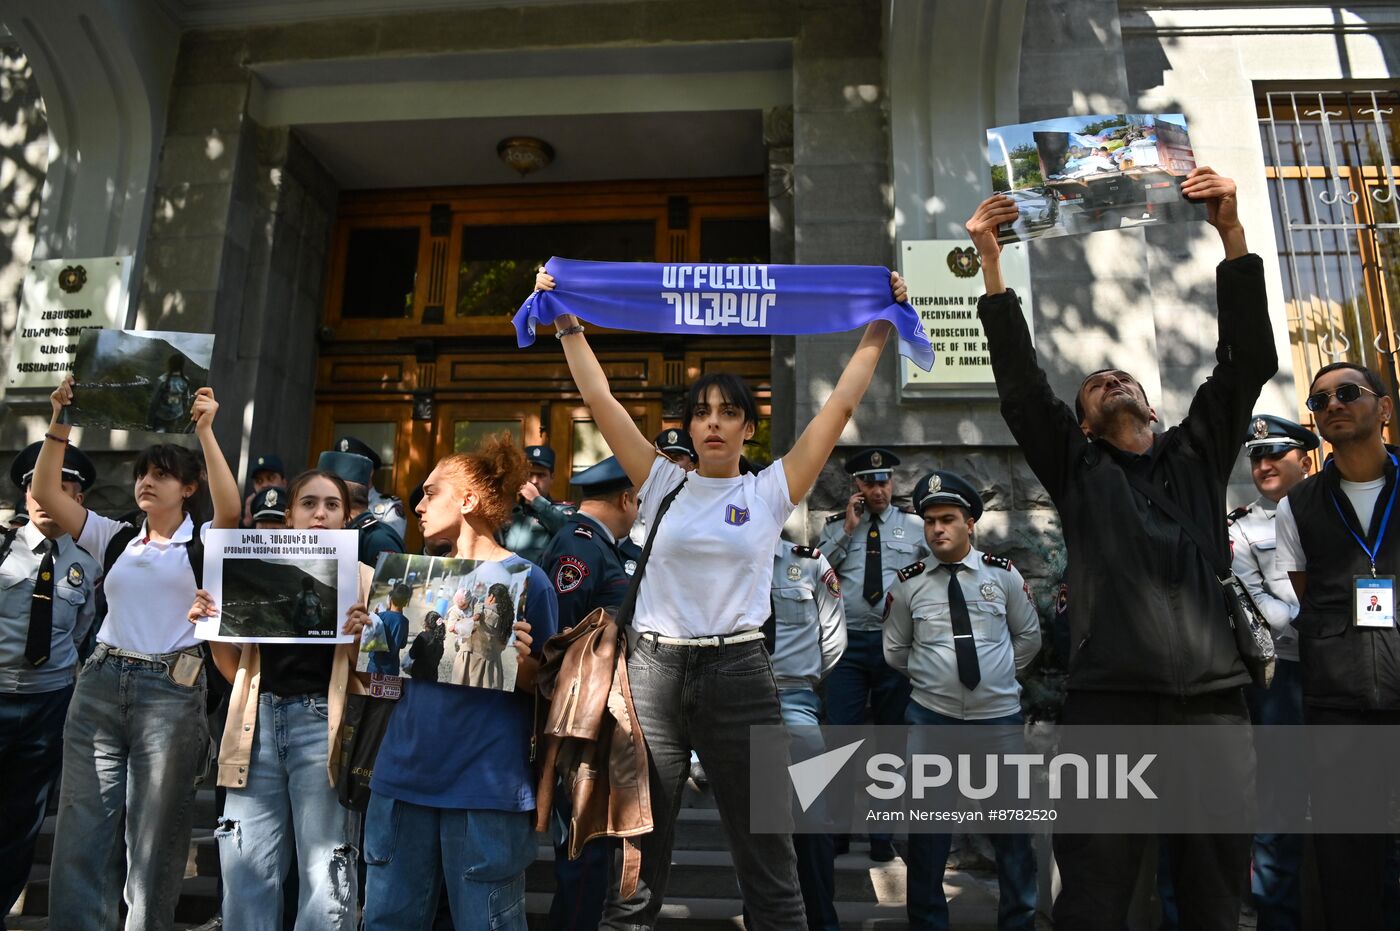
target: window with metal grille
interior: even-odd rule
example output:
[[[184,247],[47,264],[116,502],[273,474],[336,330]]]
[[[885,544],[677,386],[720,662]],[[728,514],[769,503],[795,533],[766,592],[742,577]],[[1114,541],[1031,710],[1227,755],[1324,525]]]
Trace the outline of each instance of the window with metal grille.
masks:
[[[1360,362],[1377,370],[1396,388],[1395,354],[1400,351],[1400,170],[1400,92],[1367,89],[1342,91],[1268,91],[1259,98],[1260,131],[1267,168],[1301,415],[1308,416],[1300,403],[1315,370],[1336,361]]]

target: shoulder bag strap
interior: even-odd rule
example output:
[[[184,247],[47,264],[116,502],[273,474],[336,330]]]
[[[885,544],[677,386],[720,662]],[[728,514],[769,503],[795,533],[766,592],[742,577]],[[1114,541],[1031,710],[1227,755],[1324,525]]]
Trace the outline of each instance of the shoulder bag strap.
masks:
[[[645,568],[656,537],[660,522],[673,501],[685,486],[686,479],[682,478],[681,482],[663,499],[652,522],[645,545],[640,556],[628,590],[615,621],[620,629],[630,626]]]
[[[1212,569],[1221,581],[1227,580],[1232,574],[1231,566],[1218,545],[1212,545],[1203,530],[1182,511],[1176,503],[1172,501],[1138,474],[1125,470],[1123,471],[1130,485],[1138,491],[1151,503],[1179,524],[1188,537],[1201,552]]]
[[[3,544],[0,544],[0,563],[1,565],[11,552],[14,542],[21,528],[11,528],[3,531],[4,540]]]

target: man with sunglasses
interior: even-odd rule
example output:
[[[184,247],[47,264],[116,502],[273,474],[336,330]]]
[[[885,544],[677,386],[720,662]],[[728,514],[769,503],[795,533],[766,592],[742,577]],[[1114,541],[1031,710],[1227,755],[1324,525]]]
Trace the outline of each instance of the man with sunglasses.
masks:
[[[1400,514],[1395,507],[1397,451],[1385,443],[1384,430],[1394,414],[1393,403],[1379,375],[1364,366],[1341,361],[1324,367],[1315,374],[1306,403],[1332,453],[1318,474],[1296,485],[1279,504],[1276,519],[1278,569],[1288,573],[1301,603],[1297,621],[1305,721],[1310,725],[1400,725],[1400,637],[1391,611],[1367,612],[1374,595],[1378,604],[1394,606],[1394,584],[1400,568]],[[1394,887],[1394,871],[1386,865],[1391,834],[1315,834],[1322,908],[1328,928],[1376,928],[1389,926],[1386,911],[1387,887]],[[1328,748],[1315,747],[1310,784],[1312,820],[1322,830],[1359,798],[1379,799],[1394,786],[1390,772],[1369,760],[1368,741],[1334,743],[1349,734],[1335,726],[1314,733]]]
[[[1276,653],[1275,676],[1269,688],[1246,687],[1245,695],[1253,725],[1302,725],[1302,690],[1298,659],[1298,636],[1293,624],[1300,606],[1287,574],[1276,561],[1276,515],[1279,502],[1312,472],[1311,451],[1319,447],[1318,437],[1307,428],[1281,417],[1260,414],[1251,421],[1243,446],[1259,496],[1252,503],[1227,514],[1234,570],[1268,622]],[[1259,931],[1297,931],[1302,927],[1300,874],[1303,841],[1301,833],[1256,833],[1253,842],[1251,885]],[[1260,747],[1257,787],[1261,809],[1289,810],[1301,819],[1307,807],[1306,780],[1301,773],[1283,770],[1263,755],[1270,745]]]
[[[1015,203],[1000,195],[984,200],[966,226],[981,257],[986,294],[978,301],[1003,415],[1030,466],[1058,508],[1067,549],[1071,654],[1062,720],[1069,725],[1248,724],[1242,687],[1251,681],[1235,645],[1220,584],[1208,560],[1178,523],[1140,491],[1172,502],[1225,553],[1224,491],[1261,387],[1277,370],[1274,335],[1267,308],[1263,262],[1247,250],[1233,182],[1202,166],[1190,172],[1181,189],[1186,197],[1206,204],[1208,221],[1221,237],[1226,259],[1217,266],[1218,343],[1213,373],[1197,390],[1185,420],[1162,434],[1153,429],[1159,419],[1138,379],[1116,367],[1093,372],[1081,385],[1072,408],[1053,395],[1015,294],[1002,282],[997,227],[1017,219]],[[1053,907],[1054,925],[1079,931],[1120,931],[1125,926],[1143,856],[1154,839],[1148,835],[1056,835],[1053,841],[1063,887]],[[1200,931],[1235,931],[1246,883],[1250,846],[1248,835],[1166,836],[1182,927]],[[1248,805],[1254,777],[1253,745],[1244,739],[1222,744],[1219,760],[1239,788],[1239,799],[1216,799],[1219,805]]]

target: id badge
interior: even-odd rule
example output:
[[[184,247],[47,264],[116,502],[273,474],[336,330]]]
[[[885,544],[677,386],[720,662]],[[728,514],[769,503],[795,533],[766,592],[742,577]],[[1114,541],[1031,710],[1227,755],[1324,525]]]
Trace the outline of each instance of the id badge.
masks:
[[[1395,576],[1355,576],[1354,581],[1354,624],[1359,627],[1390,628],[1395,627]]]

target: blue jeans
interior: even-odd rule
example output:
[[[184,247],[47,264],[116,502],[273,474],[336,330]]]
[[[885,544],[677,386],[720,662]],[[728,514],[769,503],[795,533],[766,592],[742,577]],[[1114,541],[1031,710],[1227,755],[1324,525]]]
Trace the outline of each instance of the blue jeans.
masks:
[[[444,877],[452,915],[457,927],[498,931],[526,931],[525,870],[538,854],[531,813],[488,810],[441,809],[415,805],[376,793],[371,796],[365,826],[366,891],[363,927],[375,931],[424,931],[431,927]]]
[[[943,876],[952,838],[950,834],[930,834],[911,831],[908,838],[907,875],[907,908],[911,930],[917,931],[947,931],[949,924],[947,901],[943,887]],[[989,838],[995,850],[999,885],[998,931],[1034,931],[1037,896],[1036,863],[1030,835],[1025,833],[1007,834],[993,833]],[[911,700],[906,711],[906,722],[912,725],[972,726],[985,725],[1022,725],[1024,720],[1020,713],[994,718],[967,721],[938,714]],[[1024,753],[1024,742],[1018,738],[1013,742],[998,739],[996,746],[987,746],[987,752],[1006,753]],[[910,744],[917,745],[921,735],[911,731]]]
[[[1251,889],[1257,911],[1258,931],[1298,931],[1302,928],[1300,875],[1303,853],[1303,839],[1300,834],[1256,834],[1253,841],[1253,866]],[[1244,689],[1252,723],[1259,725],[1303,725],[1302,683],[1299,662],[1279,659],[1276,663],[1274,680],[1267,690],[1251,687]],[[1256,789],[1261,810],[1268,806],[1299,813],[1306,811],[1308,800],[1307,781],[1303,772],[1281,773],[1262,756],[1258,762],[1259,777]]]
[[[830,834],[793,833],[793,845],[796,856],[798,877],[809,931],[836,931],[839,927],[839,918],[834,905],[835,884],[833,843]],[[782,720],[788,728],[805,728],[796,732],[791,731],[790,756],[795,763],[823,753],[826,749],[820,734],[814,729],[821,723],[821,699],[811,689],[786,689],[779,692]],[[819,798],[813,806],[822,804]]]
[[[835,725],[859,725],[865,723],[867,703],[871,710],[874,723],[878,725],[902,725],[905,721],[905,709],[910,703],[911,685],[907,678],[889,666],[883,658],[883,631],[849,630],[846,650],[825,681],[826,722]],[[854,791],[854,783],[849,776],[838,781],[838,793],[843,801],[851,797]],[[890,841],[892,834],[871,832],[869,836],[872,841]],[[881,746],[882,751],[898,753],[903,749],[897,744],[893,746]],[[849,823],[849,819],[838,816],[839,823]]]
[[[801,928],[805,923],[791,833],[756,833],[750,830],[751,770],[775,773],[785,791],[790,784],[785,775],[788,760],[786,744],[760,746],[751,754],[750,727],[781,724],[777,691],[767,651],[761,641],[710,647],[659,644],[629,631],[630,648],[627,667],[637,721],[645,737],[650,760],[650,791],[654,830],[637,838],[641,856],[639,884],[633,896],[622,901],[615,886],[611,889],[602,927],[613,929],[651,929],[657,924],[669,876],[674,830],[689,769],[690,750],[696,750],[712,786],[733,859],[747,916],[756,931]]]
[[[283,885],[295,847],[298,875],[295,931],[351,931],[356,925],[357,888],[354,815],[339,804],[336,790],[330,786],[327,765],[327,703],[325,697],[300,696],[285,698],[263,693],[258,700],[257,718],[247,783],[243,788],[229,788],[216,834],[223,882],[223,919],[228,928],[270,929],[282,927]]]
[[[61,766],[63,721],[73,690],[71,686],[54,691],[32,694],[0,694],[0,931],[5,928],[5,917],[24,889],[32,863],[35,846],[44,818],[51,785]]]
[[[591,931],[599,926],[613,878],[613,862],[620,845],[616,838],[599,837],[585,843],[577,860],[568,859],[568,826],[572,817],[572,802],[566,785],[561,781],[556,790],[553,803],[555,830],[553,870],[555,878],[555,890],[551,903],[548,927],[553,931]]]
[[[100,645],[80,673],[66,719],[62,779],[49,899],[52,926],[70,931],[105,931],[117,925],[119,891],[123,890],[128,909],[126,927],[132,931],[171,928],[190,846],[196,781],[205,773],[209,759],[209,734],[205,708],[206,687],[203,670],[193,686],[180,686],[170,678],[166,664],[109,656]]]

